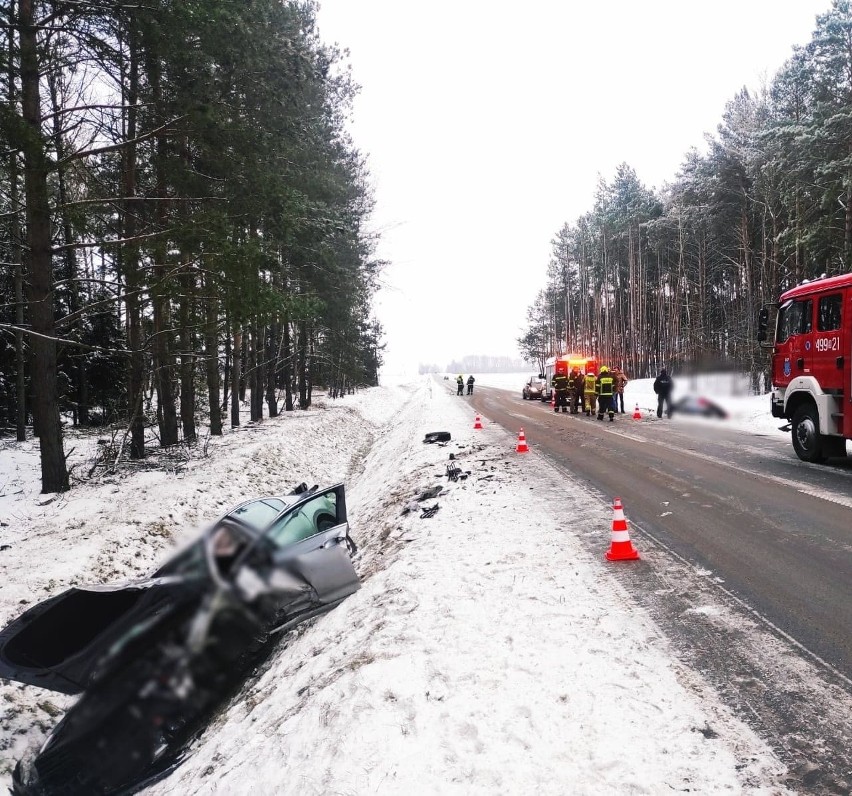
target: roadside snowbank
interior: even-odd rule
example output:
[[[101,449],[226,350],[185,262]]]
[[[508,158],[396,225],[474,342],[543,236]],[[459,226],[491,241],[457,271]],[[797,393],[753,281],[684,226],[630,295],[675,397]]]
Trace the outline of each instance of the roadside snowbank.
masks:
[[[474,432],[470,408],[449,393],[445,383],[425,378],[415,384],[377,388],[241,429],[209,443],[208,454],[183,461],[171,471],[121,472],[107,483],[87,483],[45,506],[38,494],[37,470],[26,447],[8,443],[0,453],[6,497],[0,503],[2,584],[0,621],[7,622],[28,606],[74,583],[135,577],[150,570],[174,543],[184,543],[204,524],[241,499],[286,490],[301,481],[324,484],[344,479],[363,588],[331,613],[293,632],[243,691],[197,742],[192,754],[169,778],[147,790],[153,794],[400,793],[657,793],[674,789],[700,793],[783,793],[784,768],[761,741],[722,706],[699,676],[677,664],[660,632],[611,576],[602,554],[608,545],[612,511],[532,454],[515,454],[515,439],[493,425]],[[0,786],[8,784],[11,767],[27,743],[40,743],[67,701],[36,688],[0,684]],[[580,511],[601,529],[601,556],[591,556],[560,519]],[[432,518],[401,511],[420,491],[441,483],[440,497],[418,505],[440,507]],[[422,444],[426,431],[449,430],[454,438],[446,446]],[[450,452],[468,477],[455,483],[445,477]]]

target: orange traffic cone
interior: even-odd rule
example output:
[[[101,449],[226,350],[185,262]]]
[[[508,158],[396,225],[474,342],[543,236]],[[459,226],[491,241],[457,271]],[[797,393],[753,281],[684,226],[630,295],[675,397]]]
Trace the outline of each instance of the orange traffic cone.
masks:
[[[473,426],[474,430],[479,430],[483,429],[483,427],[480,416],[477,414],[475,418],[475,422]]]
[[[636,403],[634,412],[632,416],[632,419],[637,420],[641,420],[642,416],[639,408],[638,403]]]
[[[620,498],[614,498],[611,546],[605,555],[607,560],[632,560],[639,559],[639,554],[632,545],[629,536],[627,523]]]
[[[524,453],[529,452],[523,428],[520,428],[519,434],[517,443],[516,452],[520,453]]]

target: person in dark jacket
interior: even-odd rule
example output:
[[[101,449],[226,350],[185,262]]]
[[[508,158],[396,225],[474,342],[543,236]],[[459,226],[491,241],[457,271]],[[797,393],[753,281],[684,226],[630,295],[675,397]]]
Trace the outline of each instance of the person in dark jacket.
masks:
[[[673,380],[668,374],[666,369],[662,368],[654,383],[653,388],[658,398],[657,417],[662,419],[664,404],[667,418],[671,418],[672,412],[671,394],[673,390],[674,384]]]
[[[467,383],[467,395],[471,395],[473,391],[475,379],[472,374],[468,376]]]
[[[614,380],[614,387],[613,404],[616,412],[625,413],[624,402],[624,389],[628,381],[625,372],[619,367],[614,367],[612,373]]]
[[[552,378],[551,383],[555,392],[554,407],[554,412],[558,412],[561,406],[563,414],[568,412],[568,403],[569,381],[568,375],[564,373],[558,372]]]
[[[597,420],[603,420],[604,413],[608,414],[611,423],[614,419],[615,412],[613,404],[613,397],[615,386],[615,380],[612,374],[606,366],[602,366],[596,382],[596,390],[598,403],[597,416]]]
[[[457,386],[457,395],[462,396],[464,393],[464,379],[462,375],[458,375],[456,380]]]
[[[582,403],[583,393],[583,376],[576,365],[572,370],[569,376],[569,399],[570,409],[572,414],[577,414]]]

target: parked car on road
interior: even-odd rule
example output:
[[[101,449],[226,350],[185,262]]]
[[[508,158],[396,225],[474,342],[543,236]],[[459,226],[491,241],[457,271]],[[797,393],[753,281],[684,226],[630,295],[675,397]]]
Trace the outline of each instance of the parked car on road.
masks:
[[[356,548],[349,535],[344,486],[340,484],[320,490],[303,484],[290,494],[246,501],[224,515],[187,548],[175,555],[147,579],[121,584],[74,587],[32,607],[0,632],[0,677],[65,693],[82,695],[54,729],[38,754],[23,757],[13,773],[13,793],[27,796],[57,794],[106,794],[133,788],[168,769],[227,696],[241,684],[262,652],[270,650],[276,634],[335,607],[361,586],[351,560]]]
[[[532,375],[523,386],[522,391],[522,398],[525,400],[543,400],[543,396],[546,386],[546,382],[544,378],[538,375]]]

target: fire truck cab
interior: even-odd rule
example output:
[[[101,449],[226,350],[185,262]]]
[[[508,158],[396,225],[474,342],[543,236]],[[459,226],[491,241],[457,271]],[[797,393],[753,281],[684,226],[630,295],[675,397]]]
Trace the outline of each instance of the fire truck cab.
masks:
[[[783,293],[778,303],[761,308],[758,325],[758,339],[761,344],[772,348],[772,375],[771,412],[774,417],[787,419],[792,433],[792,444],[799,458],[808,462],[821,462],[827,458],[846,456],[846,440],[852,438],[852,273],[803,283]],[[770,306],[777,309],[774,342],[766,343]]]

